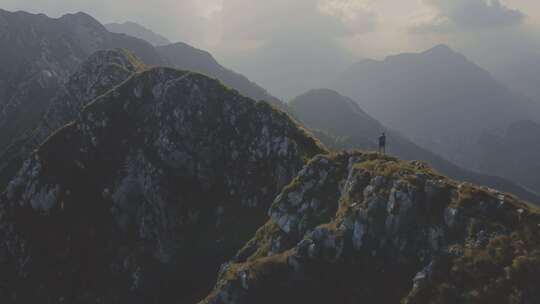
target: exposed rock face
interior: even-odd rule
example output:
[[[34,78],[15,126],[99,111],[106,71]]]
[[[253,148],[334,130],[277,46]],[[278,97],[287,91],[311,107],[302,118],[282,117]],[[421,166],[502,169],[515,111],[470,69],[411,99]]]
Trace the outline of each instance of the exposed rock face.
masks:
[[[36,301],[82,303],[157,303],[166,299],[174,299],[183,303],[195,302],[209,292],[219,265],[232,256],[266,219],[266,211],[278,191],[292,179],[308,159],[324,150],[286,115],[264,102],[254,102],[222,86],[219,82],[195,73],[159,68],[138,74],[118,87],[86,106],[79,119],[61,129],[48,139],[23,166],[0,199],[1,211],[1,237],[2,297],[13,302],[27,303]]]
[[[23,160],[29,157],[31,152],[49,136],[58,129],[77,118],[79,113],[86,104],[115,87],[143,68],[143,64],[129,52],[125,50],[116,49],[96,52],[83,62],[79,67],[68,79],[65,83],[59,86],[55,95],[50,102],[44,102],[49,108],[39,111],[44,113],[40,118],[33,121],[26,121],[27,132],[15,140],[0,156],[0,192],[22,165]]]
[[[540,274],[540,213],[509,195],[452,181],[433,172],[420,162],[402,162],[392,158],[360,153],[344,153],[337,155],[316,157],[300,172],[293,182],[278,195],[269,211],[271,219],[237,255],[231,262],[223,266],[215,290],[201,303],[400,303],[523,303],[535,303],[540,301],[540,293],[535,280]]]

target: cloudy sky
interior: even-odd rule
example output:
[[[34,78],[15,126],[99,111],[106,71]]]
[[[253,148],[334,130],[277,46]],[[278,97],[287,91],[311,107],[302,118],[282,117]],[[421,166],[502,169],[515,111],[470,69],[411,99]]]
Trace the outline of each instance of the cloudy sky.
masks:
[[[290,0],[66,0],[0,0],[0,8],[11,10],[19,9],[45,13],[54,17],[70,12],[85,11],[103,22],[135,21],[160,33],[174,41],[183,41],[211,51],[228,65],[246,74],[284,97],[291,97],[293,85],[297,89],[324,83],[328,77],[359,58],[380,58],[395,53],[421,51],[440,43],[447,43],[487,68],[501,69],[501,63],[519,53],[540,52],[540,1],[536,0]],[[308,74],[305,83],[292,84],[282,77],[284,72],[294,78]],[[275,67],[281,67],[281,71],[274,71]]]

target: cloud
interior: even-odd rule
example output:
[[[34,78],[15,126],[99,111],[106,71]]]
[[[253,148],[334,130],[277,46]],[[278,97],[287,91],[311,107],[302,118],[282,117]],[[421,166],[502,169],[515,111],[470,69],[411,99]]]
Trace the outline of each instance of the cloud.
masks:
[[[264,1],[242,0],[224,0],[222,9],[218,14],[216,20],[216,26],[221,28],[223,39],[244,40],[271,40],[277,37],[289,36],[301,36],[305,35],[331,38],[335,38],[346,35],[353,35],[373,30],[375,27],[376,15],[363,5],[364,0],[280,0]]]
[[[377,21],[377,15],[373,9],[369,5],[369,1],[355,0],[323,0],[318,2],[318,10],[322,13],[339,19],[349,32],[351,34],[356,34],[374,31]]]
[[[273,93],[286,99],[316,86],[323,85],[327,79],[349,63],[349,56],[338,41],[344,37],[361,35],[376,29],[376,16],[362,0],[280,0],[264,1],[242,0],[224,0],[222,10],[214,21],[219,24],[221,41],[218,46],[224,56],[230,55],[227,61],[232,63],[232,67],[250,76],[254,80],[262,84]],[[224,55],[223,48],[230,48]]]
[[[526,18],[525,14],[518,10],[510,8],[500,2],[500,0],[423,0],[424,4],[431,9],[431,14],[423,15],[413,23],[412,31],[421,33],[430,32],[445,32],[457,30],[477,30],[509,27],[521,24]]]

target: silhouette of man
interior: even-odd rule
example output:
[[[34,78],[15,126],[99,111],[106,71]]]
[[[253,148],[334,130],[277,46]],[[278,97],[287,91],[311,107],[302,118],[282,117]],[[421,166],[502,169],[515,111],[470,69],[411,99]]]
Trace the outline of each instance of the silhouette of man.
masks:
[[[386,152],[386,136],[384,132],[383,132],[381,136],[379,138],[379,153],[383,154],[383,156]]]

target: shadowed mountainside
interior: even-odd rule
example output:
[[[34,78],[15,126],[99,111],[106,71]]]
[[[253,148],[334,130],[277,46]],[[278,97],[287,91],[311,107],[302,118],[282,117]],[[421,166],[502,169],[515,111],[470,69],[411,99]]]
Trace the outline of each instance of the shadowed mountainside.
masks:
[[[0,296],[3,302],[17,303],[66,301],[70,303],[106,302],[125,303],[158,303],[173,298],[185,303],[193,303],[204,296],[211,288],[220,264],[230,258],[266,219],[266,211],[277,193],[295,176],[309,158],[326,151],[284,113],[263,102],[255,102],[203,75],[164,68],[156,68],[135,75],[121,85],[87,105],[76,120],[56,132],[31,155],[0,197],[0,283]]]

